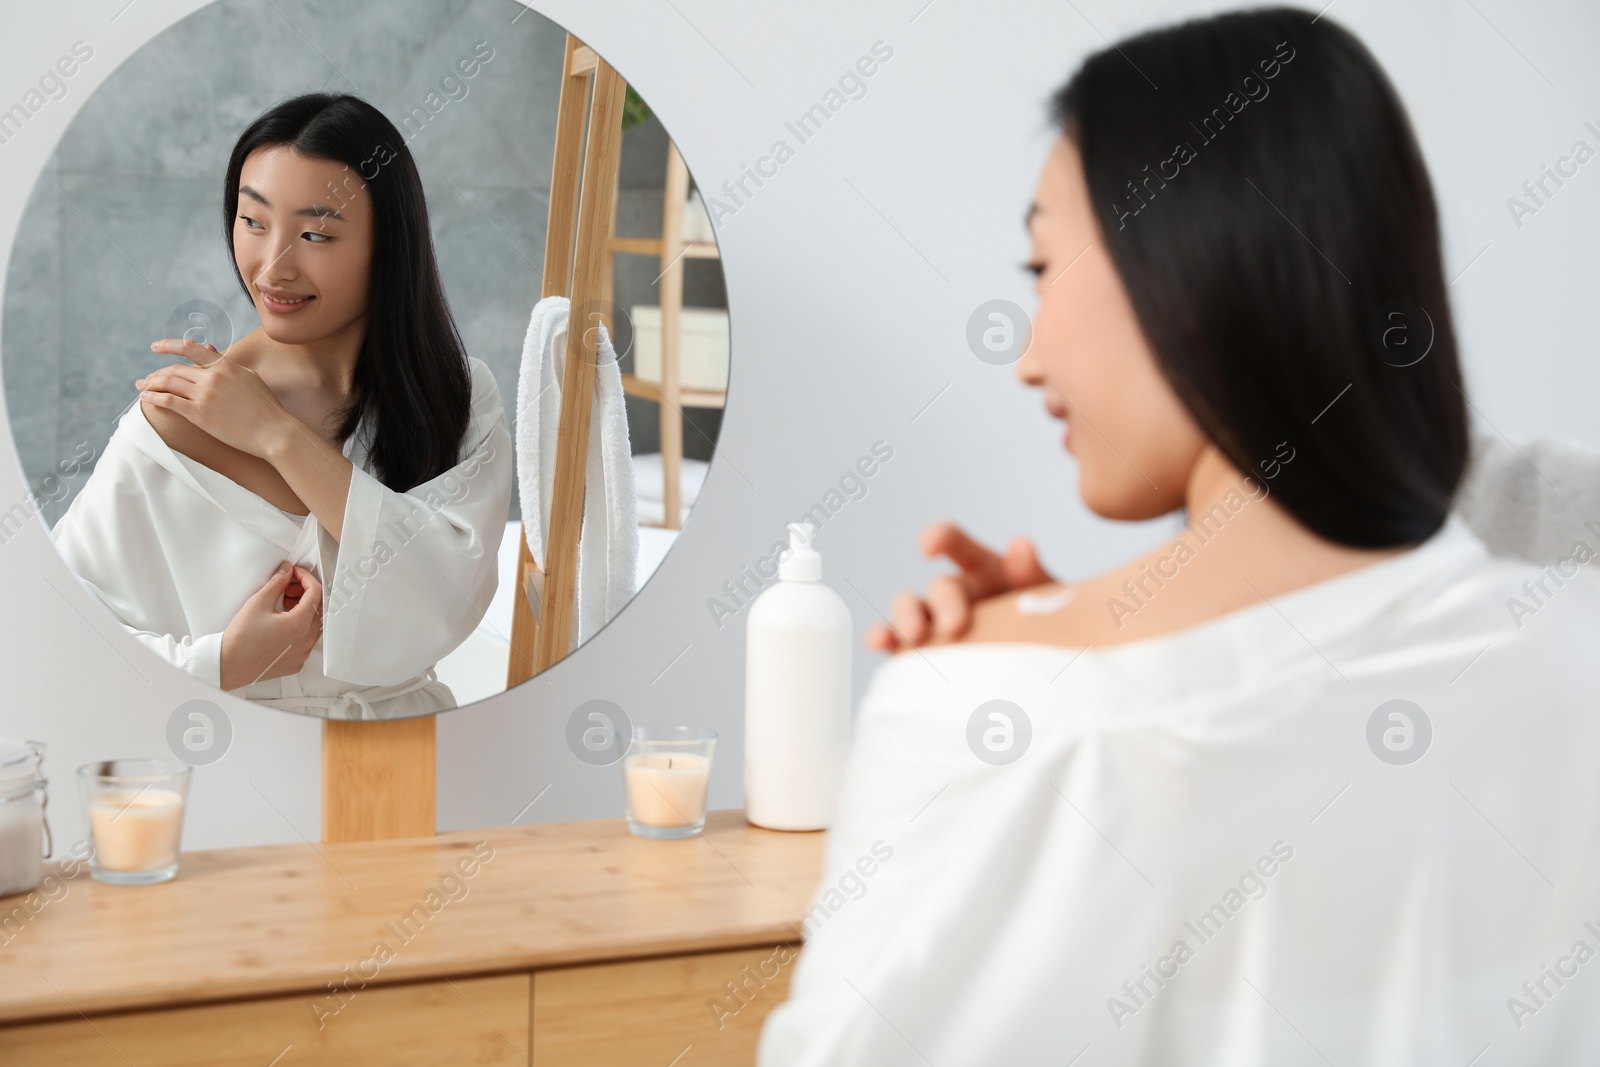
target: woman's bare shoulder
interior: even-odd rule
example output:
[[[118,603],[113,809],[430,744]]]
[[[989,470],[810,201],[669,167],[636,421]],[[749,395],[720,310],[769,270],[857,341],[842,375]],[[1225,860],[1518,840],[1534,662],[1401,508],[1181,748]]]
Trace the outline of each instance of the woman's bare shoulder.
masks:
[[[941,637],[928,641],[928,646],[961,643],[1001,643],[1016,642],[1071,645],[1078,636],[1066,615],[1074,603],[1068,603],[1061,611],[1044,614],[1033,614],[1022,610],[1018,603],[1025,597],[1052,596],[1065,593],[1071,587],[1063,583],[1054,583],[995,595],[972,604],[970,628],[960,637],[953,640]]]
[[[1128,568],[1120,567],[1114,571],[1072,582],[1057,582],[1011,591],[973,603],[970,630],[954,641],[942,638],[927,644],[974,643],[1020,643],[1054,645],[1072,648],[1119,643],[1139,635],[1124,630],[1115,612],[1108,611],[1108,602]]]

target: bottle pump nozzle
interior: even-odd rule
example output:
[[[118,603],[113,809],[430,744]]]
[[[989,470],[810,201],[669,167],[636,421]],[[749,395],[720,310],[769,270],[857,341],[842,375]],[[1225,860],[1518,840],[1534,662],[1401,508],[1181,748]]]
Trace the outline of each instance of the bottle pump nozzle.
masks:
[[[802,520],[786,524],[790,535],[790,546],[780,555],[778,573],[779,580],[792,581],[821,581],[821,555],[811,546],[815,533],[815,527],[811,522]]]

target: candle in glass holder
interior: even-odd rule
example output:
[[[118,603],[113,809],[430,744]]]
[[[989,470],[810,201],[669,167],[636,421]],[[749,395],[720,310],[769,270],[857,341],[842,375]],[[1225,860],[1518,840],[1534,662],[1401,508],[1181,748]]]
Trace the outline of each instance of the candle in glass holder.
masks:
[[[79,768],[78,778],[89,825],[91,875],[98,881],[128,885],[148,884],[173,879],[178,869],[181,834],[191,770],[186,764],[164,759],[123,759],[91,763]]]
[[[692,836],[703,828],[715,732],[693,727],[635,727],[630,749],[623,761],[629,828],[642,836],[670,838]]]

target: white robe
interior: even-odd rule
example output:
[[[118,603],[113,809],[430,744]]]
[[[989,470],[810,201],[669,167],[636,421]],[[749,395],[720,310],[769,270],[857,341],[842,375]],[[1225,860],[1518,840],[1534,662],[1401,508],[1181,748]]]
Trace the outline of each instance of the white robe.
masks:
[[[877,669],[858,708],[851,753],[789,995],[764,1024],[761,1067],[1203,1064],[1255,1067],[1600,1063],[1600,561],[1543,567],[1493,556],[1457,516],[1427,543],[1394,558],[1160,638],[1088,651],[1030,643],[958,644],[897,653]],[[991,699],[1022,707],[1032,736],[1016,762],[992,766],[969,748],[969,719]],[[1419,717],[1374,713],[1397,698],[1421,707],[1432,729],[1419,760],[1401,765],[1379,757],[1423,746]],[[1600,551],[1600,515],[1566,539]]]
[[[293,711],[337,718],[394,718],[453,708],[456,699],[432,668],[479,625],[498,584],[498,547],[506,529],[513,481],[513,448],[500,393],[488,365],[469,356],[472,379],[471,415],[457,466],[402,494],[386,487],[368,470],[368,419],[344,443],[343,453],[355,465],[338,542],[312,516],[292,517],[243,485],[168,447],[135,401],[123,415],[87,482],[51,532],[70,569],[141,642],[193,676],[219,687],[222,634],[237,611],[286,558],[308,569],[323,583],[323,632],[298,674],[264,679],[233,690],[236,695]]]

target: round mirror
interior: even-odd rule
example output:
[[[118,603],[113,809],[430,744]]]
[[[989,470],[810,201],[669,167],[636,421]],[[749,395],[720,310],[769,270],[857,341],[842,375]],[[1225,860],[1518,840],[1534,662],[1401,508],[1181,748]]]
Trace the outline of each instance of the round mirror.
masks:
[[[427,14],[424,23],[373,17],[377,5],[344,5],[264,19],[256,5],[220,0],[169,28],[121,65],[78,112],[31,193],[12,254],[0,340],[8,412],[33,503],[82,588],[151,653],[219,689],[297,714],[386,720],[447,710],[491,696],[549,667],[605,625],[644,584],[681,532],[715,449],[729,377],[729,312],[712,224],[683,160],[649,105],[591,50],[531,9],[483,0]],[[78,41],[58,69],[95,63],[93,43]]]

